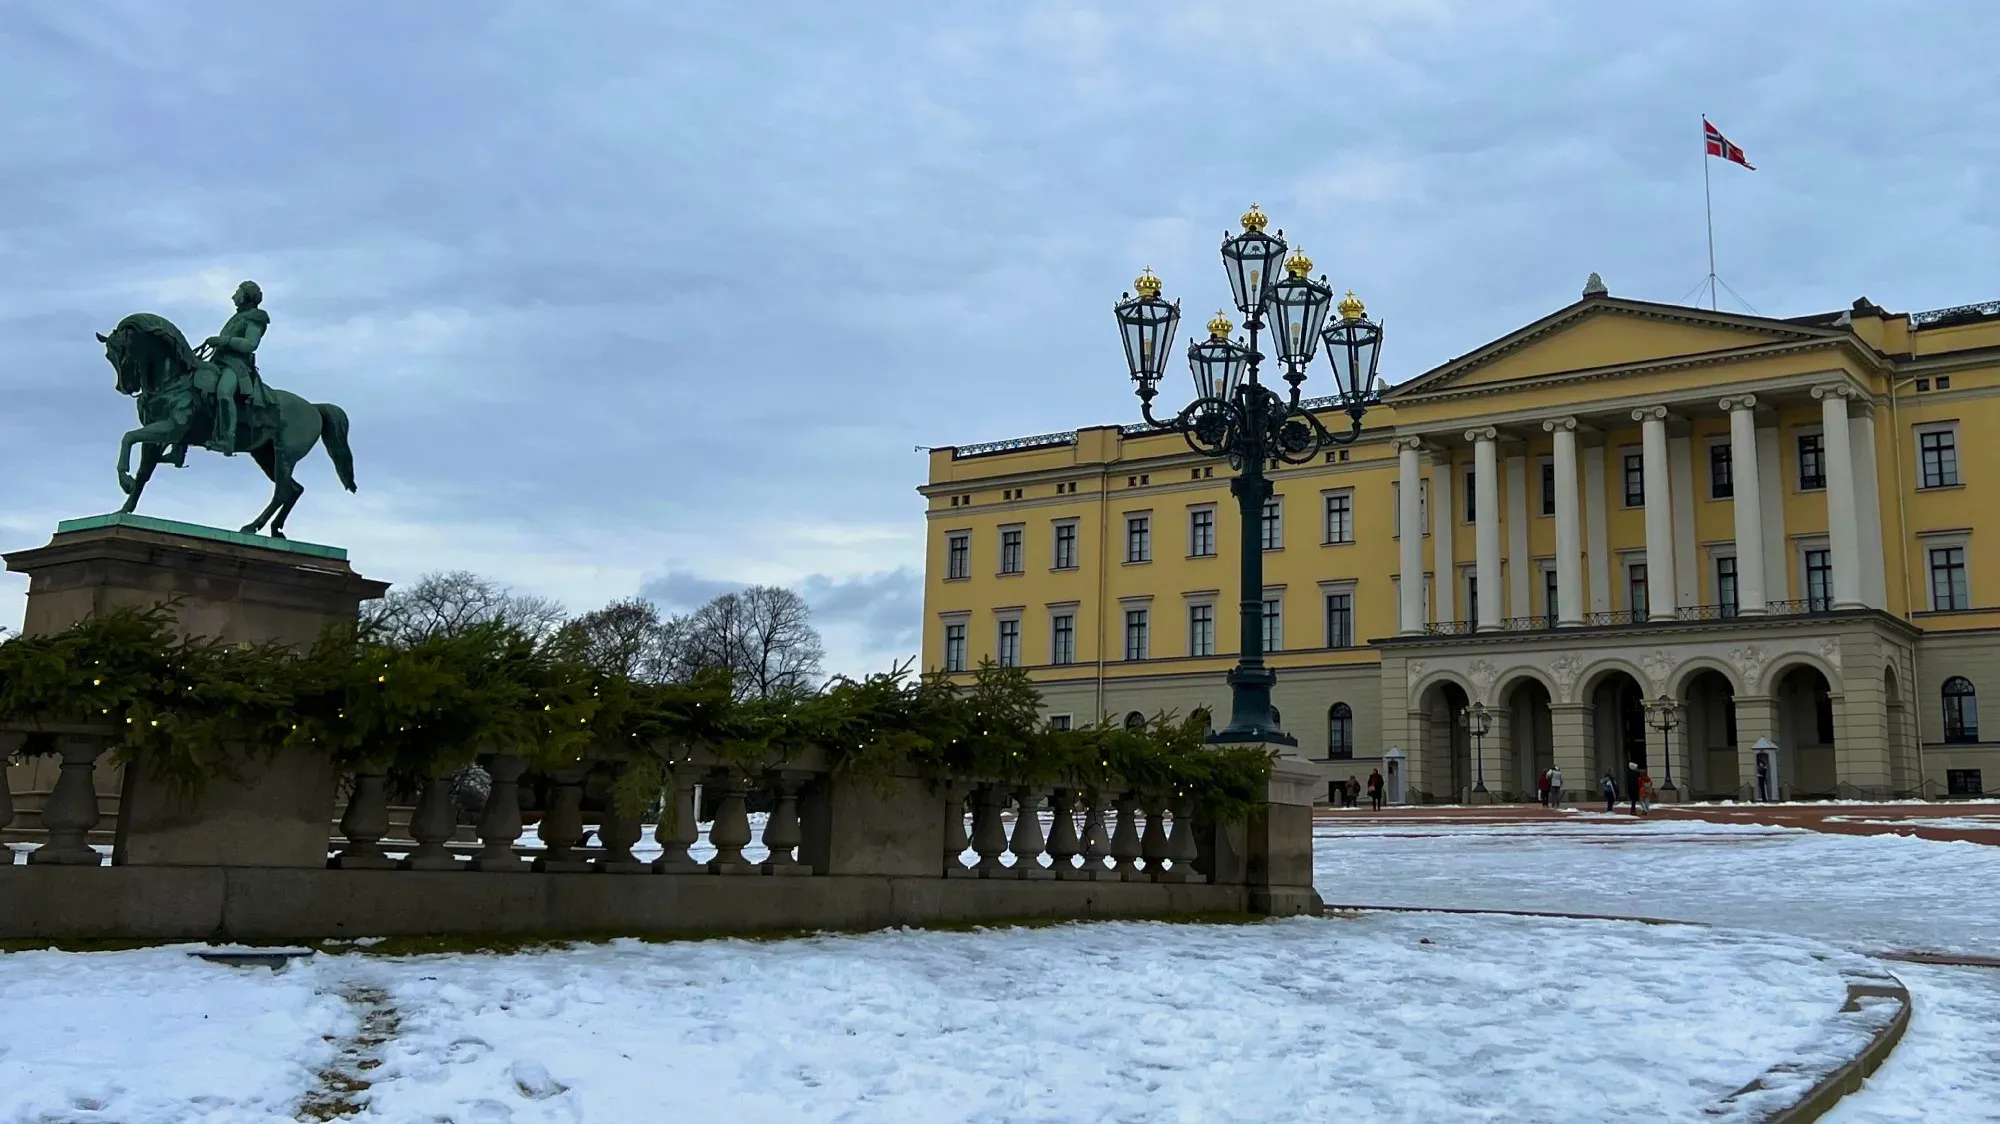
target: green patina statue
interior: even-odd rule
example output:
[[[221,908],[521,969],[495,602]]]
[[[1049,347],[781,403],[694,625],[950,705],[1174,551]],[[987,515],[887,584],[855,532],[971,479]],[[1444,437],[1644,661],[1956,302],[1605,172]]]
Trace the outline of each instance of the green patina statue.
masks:
[[[133,511],[150,476],[162,459],[180,468],[191,443],[228,455],[246,451],[274,483],[273,498],[256,520],[241,529],[255,534],[269,522],[271,536],[282,539],[284,523],[305,489],[293,477],[294,466],[323,441],[344,488],[355,491],[346,413],[336,405],[311,403],[293,393],[266,387],[258,371],[254,354],[271,320],[261,307],[262,292],[254,282],[244,281],[235,292],[236,311],[218,333],[192,349],[176,325],[152,313],[125,316],[108,336],[100,333],[120,393],[136,396],[140,427],[123,435],[117,473],[127,498],[121,511]],[[142,446],[136,479],[130,472],[130,452],[135,444]]]

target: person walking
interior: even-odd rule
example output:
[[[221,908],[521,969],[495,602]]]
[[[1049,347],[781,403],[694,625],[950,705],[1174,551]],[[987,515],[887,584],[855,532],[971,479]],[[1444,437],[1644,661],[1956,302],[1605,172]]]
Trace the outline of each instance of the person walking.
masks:
[[[1628,809],[1630,814],[1638,815],[1639,790],[1638,780],[1640,773],[1640,767],[1635,762],[1628,762],[1627,786]]]
[[[1600,784],[1600,791],[1605,803],[1605,813],[1614,812],[1617,795],[1617,787],[1612,772],[1606,771],[1601,779]]]
[[[1348,807],[1358,809],[1358,803],[1362,785],[1356,776],[1350,775],[1345,785]]]
[[[1372,810],[1379,812],[1383,809],[1384,795],[1384,781],[1379,769],[1371,770],[1371,775],[1367,782],[1367,787],[1370,797]]]
[[[1639,774],[1636,785],[1637,803],[1640,814],[1649,816],[1654,796],[1653,783],[1649,774],[1642,770]]]
[[[1538,782],[1538,799],[1540,804],[1547,806],[1549,802],[1550,790],[1550,771],[1545,769],[1540,775]]]
[[[1548,791],[1547,796],[1547,802],[1550,807],[1558,809],[1562,806],[1564,778],[1559,766],[1552,765],[1547,774]]]

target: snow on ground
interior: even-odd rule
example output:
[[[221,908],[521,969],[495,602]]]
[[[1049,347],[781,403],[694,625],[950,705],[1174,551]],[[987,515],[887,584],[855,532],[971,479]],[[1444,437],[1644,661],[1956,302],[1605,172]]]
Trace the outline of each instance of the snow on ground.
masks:
[[[349,1033],[355,1020],[344,1000],[322,991],[313,973],[253,971],[205,963],[176,948],[104,953],[18,952],[0,956],[0,1008],[8,1028],[0,1037],[0,1120],[10,1124],[50,1121],[115,1121],[119,1124],[168,1124],[197,1119],[229,1124],[293,1120],[293,1104],[334,1052],[324,1036]]]
[[[1842,994],[1836,963],[1817,960],[1818,942],[1754,939],[1687,928],[1488,917],[1450,918],[1382,914],[1228,927],[1125,923],[960,933],[894,932],[779,942],[615,943],[560,952],[395,961],[356,955],[323,960],[317,968],[385,988],[401,1013],[400,1036],[373,1075],[371,1110],[385,1119],[632,1120],[656,1114],[665,1101],[684,1119],[901,1121],[1084,1120],[1402,1121],[1688,1118],[1809,1041]]]
[[[1908,827],[1926,827],[1961,831],[2000,830],[2000,815],[1989,815],[1954,817],[1876,818],[1860,816],[1831,815],[1826,817],[1826,823],[1851,823],[1875,826]]]
[[[1640,914],[1826,938],[1860,950],[1924,949],[1988,956],[2000,954],[2000,902],[1986,890],[2000,880],[2000,848],[1892,835],[1856,836],[1744,825],[1642,820],[1594,815],[1564,822],[1475,827],[1403,821],[1321,823],[1316,846],[1317,885],[1330,902]],[[2000,970],[1887,963],[1913,994],[1913,1020],[1904,1040],[1863,1090],[1825,1118],[1830,1124],[1885,1124],[1896,1121],[2000,1121]]]

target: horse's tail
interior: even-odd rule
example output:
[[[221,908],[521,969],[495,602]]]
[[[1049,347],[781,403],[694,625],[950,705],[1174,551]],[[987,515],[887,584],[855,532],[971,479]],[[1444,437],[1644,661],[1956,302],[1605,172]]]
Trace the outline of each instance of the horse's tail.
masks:
[[[322,419],[322,440],[333,463],[340,481],[347,491],[353,492],[357,490],[353,472],[353,459],[348,440],[349,420],[344,411],[337,405],[323,403],[314,405]]]

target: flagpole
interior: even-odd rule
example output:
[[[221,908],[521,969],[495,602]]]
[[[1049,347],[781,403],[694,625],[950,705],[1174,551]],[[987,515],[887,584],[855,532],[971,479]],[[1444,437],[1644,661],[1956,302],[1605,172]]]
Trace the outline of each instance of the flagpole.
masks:
[[[1708,283],[1711,295],[1711,311],[1717,310],[1716,277],[1712,211],[1707,133],[1709,128],[1704,114],[1703,119],[1704,127],[1703,131],[1702,160],[1704,172],[1704,197],[1707,234],[1708,264]]]

